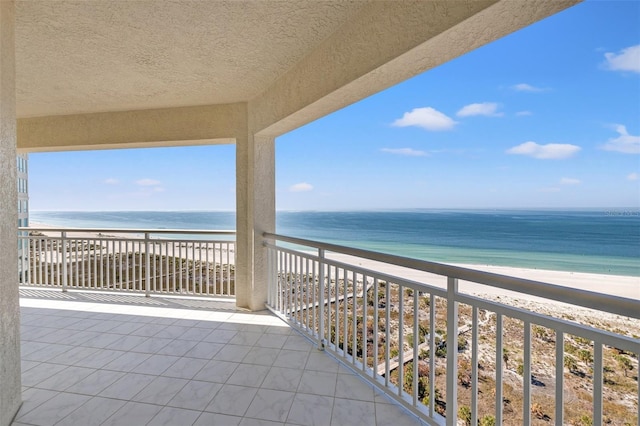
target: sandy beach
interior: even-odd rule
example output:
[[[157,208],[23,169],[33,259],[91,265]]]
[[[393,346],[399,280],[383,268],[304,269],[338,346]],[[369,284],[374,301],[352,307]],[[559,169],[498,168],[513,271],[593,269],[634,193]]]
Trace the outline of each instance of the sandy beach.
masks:
[[[599,274],[513,267],[486,265],[452,264],[450,265],[508,276],[521,278],[561,286],[621,297],[640,301],[640,277]],[[538,297],[532,294],[518,293],[498,288],[466,281],[459,281],[459,290],[465,293],[489,298],[493,300],[500,298],[504,302],[518,306],[538,310],[546,305],[548,312],[560,315],[570,306],[554,301]],[[334,260],[379,272],[446,289],[446,277],[371,260],[340,254],[330,253],[328,257]],[[115,237],[142,238],[143,234],[129,234],[107,232],[109,236]],[[234,253],[229,253],[225,250],[214,257],[221,257],[233,263]],[[38,223],[32,223],[31,227],[40,229],[55,228],[54,226]],[[69,237],[87,237],[87,233],[80,233],[68,232]],[[135,248],[140,251],[144,249],[138,244]]]
[[[485,265],[450,264],[456,266],[547,283],[632,299],[640,300],[640,277],[595,274],[587,273],[499,266]],[[332,254],[327,256],[337,261],[354,264],[364,268],[444,288],[446,287],[446,277],[365,259],[339,254]],[[526,295],[466,281],[460,281],[459,285],[461,291],[473,294],[503,295],[525,297]],[[540,301],[546,300],[529,295],[529,297]]]

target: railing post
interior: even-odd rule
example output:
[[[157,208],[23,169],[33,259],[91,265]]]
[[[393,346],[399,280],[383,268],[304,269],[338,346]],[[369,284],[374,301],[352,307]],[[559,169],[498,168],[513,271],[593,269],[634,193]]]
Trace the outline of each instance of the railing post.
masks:
[[[318,350],[323,351],[325,347],[325,343],[324,339],[325,333],[325,265],[324,263],[325,253],[324,249],[318,249],[319,265],[319,301],[318,301],[320,310],[319,311],[319,322],[318,345]]]
[[[272,248],[268,244],[267,240],[265,239],[263,234],[263,246],[267,252],[267,305],[273,309],[277,309],[275,300],[275,296],[276,292],[274,288],[276,284],[274,277],[274,272],[276,268],[274,266],[274,254]]]
[[[145,296],[150,298],[150,275],[151,277],[150,268],[150,262],[149,239],[149,233],[145,232],[144,236],[145,244]]]
[[[448,277],[447,282],[447,363],[446,388],[446,425],[457,425],[457,344],[458,332],[458,303],[456,299],[458,291],[458,278]]]
[[[67,272],[67,233],[63,231],[61,232],[62,256],[62,261],[61,259],[62,267],[62,292],[67,292],[68,281]]]

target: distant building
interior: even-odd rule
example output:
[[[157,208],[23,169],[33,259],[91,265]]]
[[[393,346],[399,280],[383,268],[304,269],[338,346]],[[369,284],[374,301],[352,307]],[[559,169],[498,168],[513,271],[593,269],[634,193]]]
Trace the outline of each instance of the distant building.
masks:
[[[29,227],[28,174],[28,154],[18,154],[17,159],[18,211],[18,227]],[[20,239],[18,243],[18,262],[19,274],[21,283],[26,283],[26,277],[23,277],[23,271],[28,270],[29,246],[27,239]],[[22,231],[18,235],[28,235],[28,232]]]

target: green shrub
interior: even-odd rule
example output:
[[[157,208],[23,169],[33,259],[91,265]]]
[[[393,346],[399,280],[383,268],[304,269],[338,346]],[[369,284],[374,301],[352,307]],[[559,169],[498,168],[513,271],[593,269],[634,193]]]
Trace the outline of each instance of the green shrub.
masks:
[[[463,420],[466,426],[471,426],[471,411],[470,407],[464,405],[459,407],[458,414],[459,419]]]
[[[479,421],[479,425],[482,426],[495,426],[496,424],[495,417],[491,415],[484,415]]]

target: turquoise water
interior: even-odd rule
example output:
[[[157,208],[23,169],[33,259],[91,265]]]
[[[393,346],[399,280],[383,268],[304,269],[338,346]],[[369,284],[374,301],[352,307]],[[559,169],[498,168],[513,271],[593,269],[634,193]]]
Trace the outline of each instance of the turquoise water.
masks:
[[[438,262],[481,264],[621,275],[640,276],[640,211],[631,209],[603,209],[586,211],[510,210],[465,211],[461,210],[429,210],[358,212],[277,212],[277,233]],[[31,212],[31,221],[58,226],[108,228],[138,228],[161,229],[172,228],[195,229],[235,229],[235,216],[234,212]]]

